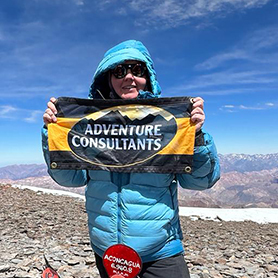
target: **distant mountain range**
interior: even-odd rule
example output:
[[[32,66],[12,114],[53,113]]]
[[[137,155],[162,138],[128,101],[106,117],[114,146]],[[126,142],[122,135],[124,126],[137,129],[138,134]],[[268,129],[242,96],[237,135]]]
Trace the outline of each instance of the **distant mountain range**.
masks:
[[[180,205],[187,206],[214,207],[267,207],[278,208],[278,153],[273,154],[263,155],[230,154],[226,155],[219,154],[222,175],[220,181],[211,189],[203,191],[195,191],[179,189],[179,199]],[[0,184],[6,183],[36,186],[38,187],[65,190],[81,194],[84,194],[84,188],[68,188],[62,187],[57,184],[48,176],[45,164],[31,164],[27,165],[13,165],[0,168]]]
[[[278,153],[273,153],[275,154],[268,154],[264,155],[260,154],[249,155],[243,154],[231,154],[223,155],[219,154],[219,157],[221,165],[221,169],[222,173],[233,172],[231,171],[236,171],[241,173],[254,171],[269,170],[278,167]]]
[[[184,206],[216,207],[244,208],[251,207],[259,207],[278,208],[278,167],[268,170],[246,172],[242,173],[235,171],[226,173],[222,173],[220,181],[218,181],[216,185],[210,189],[202,191],[192,191],[179,189],[179,196],[180,204]]]
[[[0,169],[0,179],[8,179],[15,180],[27,178],[32,177],[40,177],[48,175],[46,165],[44,164],[21,164],[19,165],[13,165],[2,167]]]

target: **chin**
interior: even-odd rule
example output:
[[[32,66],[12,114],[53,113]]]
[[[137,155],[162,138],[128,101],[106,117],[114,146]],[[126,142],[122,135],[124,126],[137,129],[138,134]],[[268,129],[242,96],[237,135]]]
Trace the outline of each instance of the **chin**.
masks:
[[[139,93],[137,92],[131,92],[133,93],[123,94],[120,96],[122,99],[132,99],[137,98]]]

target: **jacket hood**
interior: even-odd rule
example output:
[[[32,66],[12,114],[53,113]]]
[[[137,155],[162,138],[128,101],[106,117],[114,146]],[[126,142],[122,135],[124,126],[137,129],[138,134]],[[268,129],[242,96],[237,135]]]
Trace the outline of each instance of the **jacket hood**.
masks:
[[[109,70],[122,63],[127,60],[137,60],[145,63],[148,70],[151,92],[145,91],[139,91],[139,95],[138,98],[152,98],[159,97],[161,93],[161,89],[158,83],[156,75],[154,68],[153,62],[147,49],[140,41],[133,40],[129,40],[121,43],[108,50],[105,54],[104,57],[98,66],[94,75],[92,84],[90,89],[89,98],[101,98],[100,94],[98,93],[98,89],[107,99],[110,90],[108,78],[109,74],[108,75]]]

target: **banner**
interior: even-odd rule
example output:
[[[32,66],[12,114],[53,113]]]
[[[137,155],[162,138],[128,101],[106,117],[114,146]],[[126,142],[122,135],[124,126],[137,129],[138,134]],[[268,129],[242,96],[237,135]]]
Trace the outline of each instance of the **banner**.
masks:
[[[190,115],[192,108],[192,102],[190,97],[182,97],[147,99],[139,99],[125,100],[121,99],[105,100],[82,99],[62,97],[57,99],[56,106],[58,111],[57,122],[48,125],[49,146],[51,166],[52,169],[87,169],[104,170],[120,172],[145,172],[168,173],[190,173],[193,159],[195,135],[195,126],[190,120]]]

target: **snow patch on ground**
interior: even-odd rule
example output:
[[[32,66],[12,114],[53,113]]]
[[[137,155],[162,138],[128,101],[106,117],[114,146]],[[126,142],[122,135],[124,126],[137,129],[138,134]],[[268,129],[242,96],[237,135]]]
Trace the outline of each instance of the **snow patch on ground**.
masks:
[[[80,199],[85,201],[85,196],[79,194],[66,191],[60,190],[49,189],[37,187],[31,186],[21,185],[15,184],[11,186],[13,187],[23,189],[29,189],[36,192],[40,193],[40,192],[48,194],[58,195],[62,195],[71,197]]]
[[[237,209],[233,209],[211,208],[187,207],[179,207],[179,214],[182,216],[189,216],[192,220],[196,220],[199,218],[207,220],[214,220],[218,221],[222,220],[227,221],[243,221],[248,220],[263,224],[268,223],[278,223],[278,209],[272,208],[257,208]]]

